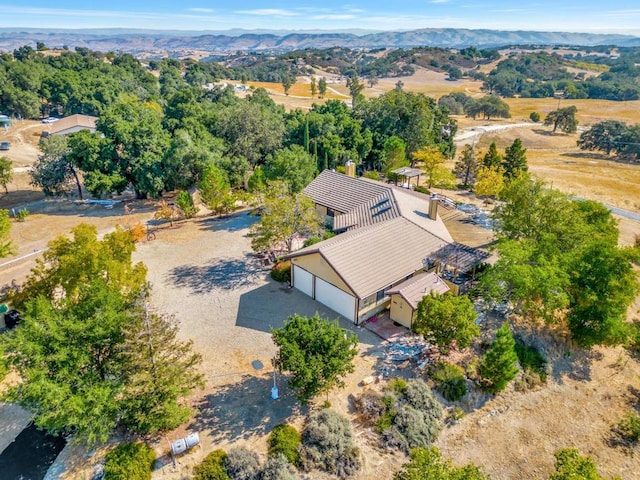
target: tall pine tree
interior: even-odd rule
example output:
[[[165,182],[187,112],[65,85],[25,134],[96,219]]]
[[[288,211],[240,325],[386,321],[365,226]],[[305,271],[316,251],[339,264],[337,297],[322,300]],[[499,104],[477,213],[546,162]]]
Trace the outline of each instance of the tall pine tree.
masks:
[[[496,143],[492,142],[490,145],[488,150],[484,156],[482,160],[482,165],[487,168],[498,167],[502,166],[502,157],[498,152]]]
[[[515,350],[515,342],[507,321],[496,331],[496,339],[489,350],[485,354],[482,359],[480,367],[480,374],[485,383],[484,388],[491,393],[496,393],[503,390],[519,371],[517,365],[518,359]]]
[[[515,177],[518,173],[527,171],[528,167],[526,157],[526,150],[523,146],[520,138],[516,138],[511,146],[507,147],[505,151],[505,156],[503,161],[503,165],[505,172],[505,177],[509,179]]]

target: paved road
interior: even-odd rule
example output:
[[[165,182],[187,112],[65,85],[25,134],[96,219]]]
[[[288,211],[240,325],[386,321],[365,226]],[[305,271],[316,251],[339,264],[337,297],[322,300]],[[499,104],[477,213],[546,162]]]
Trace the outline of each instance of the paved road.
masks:
[[[523,123],[504,124],[488,125],[484,125],[462,129],[458,131],[454,139],[456,143],[468,142],[472,140],[476,141],[485,133],[507,130],[515,128],[529,127],[537,125],[528,121]]]

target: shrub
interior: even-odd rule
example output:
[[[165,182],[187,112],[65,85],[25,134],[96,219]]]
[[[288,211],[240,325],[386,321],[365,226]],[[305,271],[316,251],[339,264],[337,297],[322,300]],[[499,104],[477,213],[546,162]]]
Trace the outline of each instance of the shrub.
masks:
[[[22,208],[22,209],[15,211],[15,217],[18,222],[24,222],[29,215],[30,213],[26,208]]]
[[[145,238],[147,233],[147,229],[141,222],[137,222],[137,223],[133,225],[128,229],[131,235],[133,241],[136,243]]]
[[[460,400],[467,392],[466,380],[462,368],[453,364],[442,362],[438,362],[430,372],[430,376],[437,388],[446,400],[453,402]]]
[[[440,429],[439,418],[435,418],[429,411],[422,411],[405,404],[400,407],[394,420],[394,425],[406,440],[407,445],[409,449],[419,447],[428,447],[438,436]]]
[[[442,419],[442,406],[436,399],[428,385],[423,380],[415,380],[407,383],[406,400],[409,405],[418,410],[425,412],[429,412],[430,416],[437,420]]]
[[[302,435],[302,447],[300,453],[299,462],[302,469],[306,471],[316,468],[343,478],[353,475],[361,466],[358,449],[354,447],[350,424],[347,419],[330,410],[324,410],[309,414]]]
[[[414,191],[424,194],[430,195],[429,194],[431,193],[429,189],[423,186],[418,185],[414,187]]]
[[[195,206],[192,198],[188,191],[180,191],[176,198],[176,203],[186,218],[191,218],[195,216],[197,212],[197,208]]]
[[[637,413],[630,412],[625,415],[621,420],[618,425],[618,430],[623,437],[630,442],[635,443],[640,439],[640,417]]]
[[[227,454],[222,450],[215,450],[206,456],[202,462],[194,468],[194,480],[231,480],[225,469],[224,464]]]
[[[257,454],[243,447],[238,447],[230,450],[223,462],[227,475],[234,480],[259,480],[260,474],[261,472],[259,458]]]
[[[532,112],[531,112],[529,117],[532,122],[537,123],[539,122],[541,117],[539,112],[534,111]]]
[[[283,283],[291,281],[291,265],[290,261],[278,261],[273,267],[271,271],[271,276],[275,281]]]
[[[283,454],[278,454],[268,458],[263,470],[261,480],[296,480],[296,477],[293,472],[293,468]]]
[[[367,391],[355,399],[355,408],[359,415],[359,419],[361,423],[371,426],[376,424],[379,418],[383,415],[387,408],[382,400],[382,396],[375,392]]]
[[[391,379],[388,386],[389,390],[390,390],[399,395],[405,395],[407,388],[407,384],[406,380],[400,377],[395,378]]]
[[[143,443],[130,443],[119,444],[117,447],[107,454],[104,470],[104,480],[128,480],[132,479],[143,480],[150,480],[155,456],[153,450],[147,445]]]
[[[482,358],[479,370],[482,381],[481,385],[484,390],[492,393],[496,393],[503,390],[519,371],[516,365],[518,358],[515,352],[515,341],[512,335],[507,321],[497,330],[496,338],[491,347]]]
[[[281,455],[285,457],[289,463],[296,464],[298,460],[298,452],[301,442],[301,435],[294,427],[284,424],[275,426],[268,439],[268,452],[270,456],[274,456]]]
[[[516,340],[515,347],[515,351],[522,369],[526,371],[528,370],[533,372],[538,375],[543,383],[546,382],[547,374],[546,368],[547,364],[547,360],[545,356],[540,353],[536,348],[530,346],[519,340]]]
[[[362,177],[369,179],[376,180],[380,181],[380,173],[377,171],[373,170],[371,171],[367,171],[363,173]]]

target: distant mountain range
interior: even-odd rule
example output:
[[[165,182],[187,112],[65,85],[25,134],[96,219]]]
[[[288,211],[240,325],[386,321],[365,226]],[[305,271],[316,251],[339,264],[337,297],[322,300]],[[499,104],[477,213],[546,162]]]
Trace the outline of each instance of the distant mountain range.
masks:
[[[440,29],[433,28],[398,32],[331,32],[257,31],[230,30],[223,32],[194,32],[108,29],[102,30],[53,30],[45,32],[35,29],[13,29],[1,28],[0,33],[0,51],[10,51],[22,45],[35,46],[36,42],[43,42],[50,47],[85,47],[99,51],[118,51],[134,53],[183,53],[196,50],[210,52],[261,51],[286,51],[305,48],[327,48],[335,46],[353,48],[407,48],[419,46],[435,46],[449,48],[461,48],[471,46],[482,48],[497,47],[509,45],[569,45],[592,46],[604,45],[627,46],[640,46],[640,37],[628,35],[558,32],[479,30],[450,28]]]

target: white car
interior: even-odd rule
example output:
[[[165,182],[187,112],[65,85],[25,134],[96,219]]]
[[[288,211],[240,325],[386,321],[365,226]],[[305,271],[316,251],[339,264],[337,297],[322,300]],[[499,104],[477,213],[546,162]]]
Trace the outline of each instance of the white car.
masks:
[[[49,117],[42,120],[42,123],[46,124],[50,124],[55,122],[59,120],[59,118],[55,117]]]

